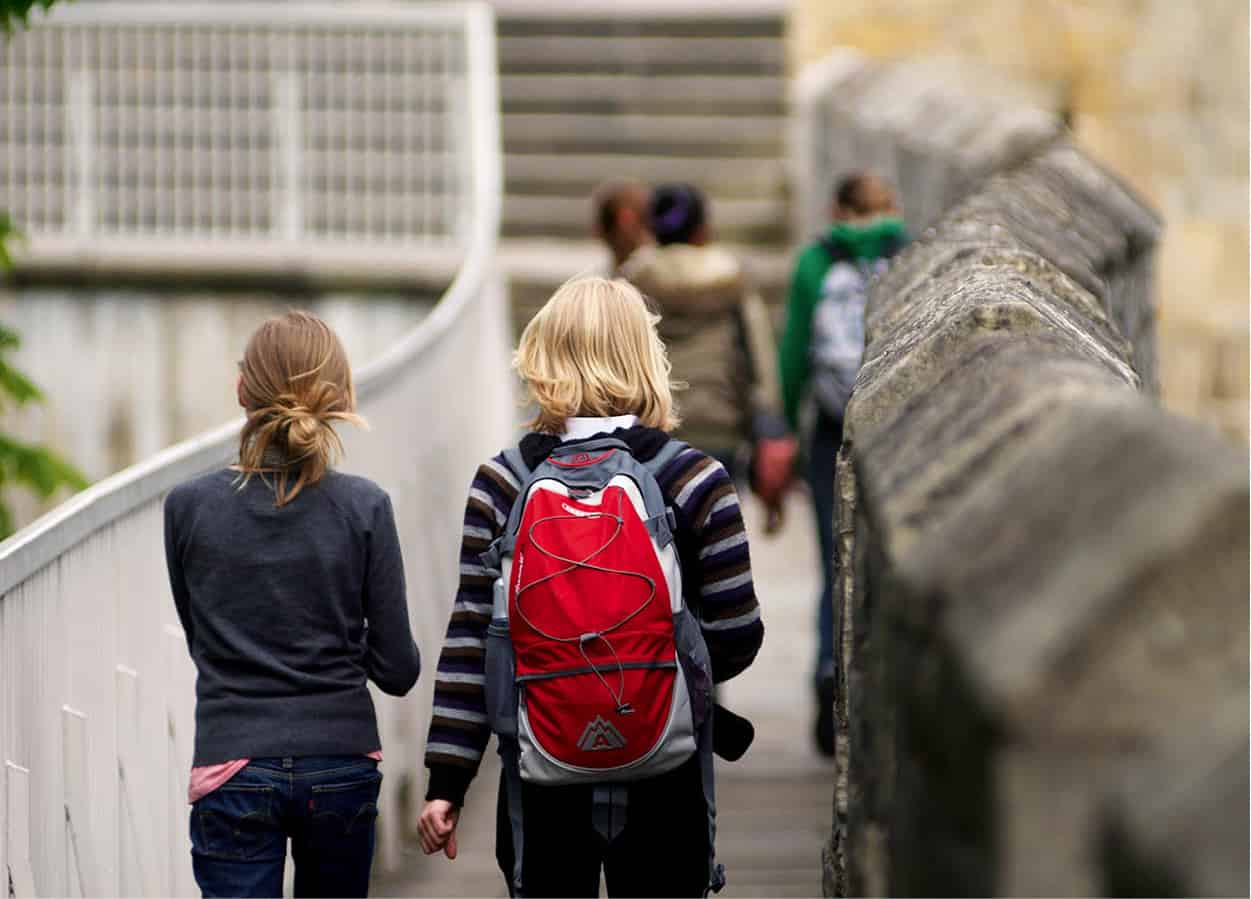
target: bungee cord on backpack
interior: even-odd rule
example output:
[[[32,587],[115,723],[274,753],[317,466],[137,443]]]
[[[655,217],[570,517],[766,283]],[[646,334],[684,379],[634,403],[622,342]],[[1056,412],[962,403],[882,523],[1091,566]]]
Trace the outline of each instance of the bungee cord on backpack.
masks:
[[[616,712],[622,715],[632,714],[634,710],[625,697],[625,671],[623,663],[608,635],[618,630],[644,611],[657,595],[657,587],[654,579],[640,572],[627,571],[591,564],[591,560],[608,549],[624,530],[624,518],[620,510],[625,498],[620,493],[617,498],[618,506],[616,513],[603,511],[563,515],[550,515],[533,521],[527,533],[530,544],[536,551],[551,559],[566,564],[565,568],[545,575],[527,584],[518,585],[515,598],[517,615],[535,632],[545,639],[564,644],[577,644],[582,657],[613,700]],[[538,627],[525,613],[522,603],[524,593],[557,578],[579,570],[585,570],[642,580],[649,588],[648,596],[637,608],[609,627],[586,633],[563,637],[551,634]],[[540,525],[568,521],[587,521],[606,518],[614,521],[616,527],[604,543],[581,559],[571,559],[545,548],[537,539],[536,532]],[[587,645],[596,641],[602,642],[611,654],[618,673],[619,688],[615,691],[587,651]]]

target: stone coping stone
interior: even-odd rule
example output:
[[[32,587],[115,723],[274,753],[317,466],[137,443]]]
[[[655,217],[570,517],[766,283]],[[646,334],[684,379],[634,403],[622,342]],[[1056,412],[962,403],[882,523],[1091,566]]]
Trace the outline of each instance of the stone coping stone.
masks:
[[[848,410],[843,451],[854,477],[857,521],[850,606],[855,647],[848,676],[851,753],[848,788],[851,888],[876,883],[901,894],[983,888],[1011,894],[1247,893],[1248,478],[1246,454],[1201,425],[1164,412],[1150,395],[1153,362],[1150,260],[1162,226],[1156,214],[1112,175],[1061,141],[967,197],[909,246],[871,288],[865,358]]]

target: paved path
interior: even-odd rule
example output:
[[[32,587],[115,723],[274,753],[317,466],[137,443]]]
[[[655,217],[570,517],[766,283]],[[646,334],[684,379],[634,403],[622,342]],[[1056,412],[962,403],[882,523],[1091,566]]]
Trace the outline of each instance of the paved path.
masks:
[[[820,854],[832,817],[833,767],[812,748],[810,672],[815,645],[813,604],[817,589],[816,550],[807,498],[797,493],[792,497],[787,526],[777,538],[765,539],[760,531],[761,518],[754,506],[748,508],[754,570],[765,617],[766,639],[754,667],[723,688],[722,703],[753,720],[758,737],[746,757],[736,764],[721,764],[718,776],[719,825],[718,854],[727,871],[728,884],[721,897],[820,896]],[[470,792],[462,820],[459,857],[453,863],[441,856],[427,858],[414,846],[403,869],[376,882],[373,893],[378,896],[507,896],[506,890],[494,859],[494,808],[498,769],[493,751]]]

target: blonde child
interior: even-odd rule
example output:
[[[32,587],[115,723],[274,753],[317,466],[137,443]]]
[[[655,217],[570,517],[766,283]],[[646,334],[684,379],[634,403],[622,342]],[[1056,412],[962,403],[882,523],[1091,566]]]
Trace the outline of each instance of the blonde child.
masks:
[[[583,277],[562,286],[527,326],[513,362],[539,411],[524,440],[480,466],[471,486],[464,516],[459,586],[436,676],[434,715],[427,744],[428,800],[418,825],[424,850],[456,857],[459,813],[492,731],[497,734],[504,765],[498,814],[496,855],[512,895],[597,896],[602,870],[610,896],[701,896],[722,882],[713,854],[711,728],[713,684],[738,675],[753,661],[763,636],[744,526],[733,483],[719,461],[669,437],[678,422],[665,350],[642,295],[625,281]],[[638,743],[650,722],[657,722],[647,743]]]

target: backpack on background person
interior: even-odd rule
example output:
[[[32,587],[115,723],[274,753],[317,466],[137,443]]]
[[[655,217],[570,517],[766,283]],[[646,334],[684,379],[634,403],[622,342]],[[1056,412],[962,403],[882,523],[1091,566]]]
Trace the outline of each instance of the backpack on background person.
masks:
[[[887,269],[889,256],[868,259],[851,257],[843,245],[823,236],[818,242],[829,256],[830,265],[821,283],[818,301],[813,313],[810,349],[812,371],[810,388],[819,407],[830,418],[842,420],[861,363],[865,338],[865,310],[870,280]]]

